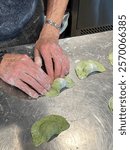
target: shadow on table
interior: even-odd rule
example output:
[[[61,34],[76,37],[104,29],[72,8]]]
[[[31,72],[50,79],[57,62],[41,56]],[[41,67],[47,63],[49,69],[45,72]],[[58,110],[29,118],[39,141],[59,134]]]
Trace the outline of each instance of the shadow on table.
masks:
[[[47,115],[47,109],[44,103],[44,101],[35,100],[30,98],[25,94],[16,88],[8,85],[2,81],[0,79],[0,149],[2,149],[9,150],[7,149],[13,150],[16,146],[18,150],[34,150],[35,148],[32,143],[31,132],[30,134],[32,124],[37,120],[46,115]],[[44,105],[44,109],[43,107]]]

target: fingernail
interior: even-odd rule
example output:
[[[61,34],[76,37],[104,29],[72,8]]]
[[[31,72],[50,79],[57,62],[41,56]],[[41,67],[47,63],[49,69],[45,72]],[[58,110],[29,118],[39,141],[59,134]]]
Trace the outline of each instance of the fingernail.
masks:
[[[59,77],[64,78],[65,75],[62,75]]]
[[[47,90],[50,90],[51,86],[46,84],[45,87]]]
[[[42,95],[44,95],[48,92],[45,90],[44,90],[42,91]]]
[[[40,96],[38,94],[35,94],[30,97],[37,98]]]
[[[35,58],[35,62],[40,68],[42,66],[42,62],[40,58],[38,57]]]
[[[69,71],[65,71],[65,75],[68,75],[69,73]]]

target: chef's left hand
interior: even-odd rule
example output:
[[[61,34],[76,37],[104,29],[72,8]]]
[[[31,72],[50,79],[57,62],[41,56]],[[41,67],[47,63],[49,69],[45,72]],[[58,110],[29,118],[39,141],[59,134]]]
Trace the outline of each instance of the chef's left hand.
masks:
[[[41,32],[40,36],[37,42],[36,41],[35,50],[35,54],[34,52],[35,58],[35,63],[39,65],[41,68],[42,64],[42,58],[43,58],[48,75],[50,76],[52,80],[59,77],[63,77],[69,73],[69,60],[67,56],[64,53],[62,49],[59,45],[58,43],[59,37],[59,31],[53,27],[49,25],[46,24],[43,28]]]

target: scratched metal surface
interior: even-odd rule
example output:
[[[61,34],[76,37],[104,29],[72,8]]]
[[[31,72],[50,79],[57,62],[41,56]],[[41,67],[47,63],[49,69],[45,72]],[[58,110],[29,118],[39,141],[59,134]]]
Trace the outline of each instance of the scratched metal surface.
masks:
[[[60,44],[70,57],[71,65],[70,77],[75,81],[76,85],[71,89],[62,92],[58,97],[54,98],[50,98],[42,97],[36,100],[32,100],[27,96],[17,89],[9,86],[0,80],[0,150],[113,150],[112,135],[112,114],[108,107],[108,101],[112,95],[112,67],[109,63],[108,58],[107,58],[110,51],[112,51],[112,31],[107,32],[65,39],[60,41]],[[48,115],[50,114],[57,114],[63,116],[68,120],[70,124],[70,128],[62,133],[56,138],[50,142],[42,145],[37,148],[34,147],[32,143],[30,131],[31,125],[37,120],[44,116]],[[107,68],[106,72],[89,76],[89,77],[84,80],[78,80],[74,72],[75,62],[83,59],[92,59],[97,60],[103,64]],[[16,52],[21,52],[20,49],[26,51],[31,54],[32,46],[26,46],[18,47],[11,49],[11,47],[8,51],[12,50]]]

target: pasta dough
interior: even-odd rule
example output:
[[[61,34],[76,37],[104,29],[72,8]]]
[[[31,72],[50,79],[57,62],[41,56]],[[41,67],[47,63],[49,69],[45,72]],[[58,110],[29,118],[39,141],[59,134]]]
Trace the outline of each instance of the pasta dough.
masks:
[[[69,124],[64,117],[57,115],[49,115],[51,116],[47,116],[39,120],[33,124],[31,129],[32,139],[35,146],[37,147],[42,144],[49,141],[56,136],[57,136],[63,131],[69,128],[70,126]]]
[[[52,87],[50,91],[46,93],[46,96],[49,97],[53,97],[58,96],[63,89],[68,88],[72,88],[74,85],[74,81],[67,76],[64,78],[59,78],[55,79],[52,85]]]
[[[113,97],[111,97],[111,99],[109,101],[108,106],[111,112],[112,110],[113,112]]]
[[[113,52],[111,52],[108,57],[108,58],[110,62],[112,66],[113,64]]]
[[[104,66],[98,62],[93,60],[90,60],[86,61],[80,61],[77,65],[75,69],[77,75],[79,79],[84,79],[92,73],[97,72],[104,72],[106,70]]]

